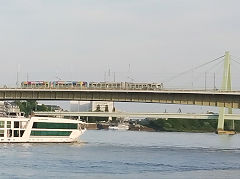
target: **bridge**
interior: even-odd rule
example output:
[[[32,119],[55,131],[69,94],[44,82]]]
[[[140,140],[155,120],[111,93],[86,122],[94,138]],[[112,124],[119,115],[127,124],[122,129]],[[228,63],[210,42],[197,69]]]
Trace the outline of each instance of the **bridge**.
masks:
[[[0,100],[61,100],[68,101],[66,100],[77,101],[103,101],[126,102],[151,103],[177,104],[192,105],[211,106],[233,108],[240,108],[240,91],[210,91],[200,90],[196,91],[192,90],[161,90],[157,91],[143,90],[91,90],[86,89],[82,90],[72,89],[17,89],[0,89]]]
[[[63,112],[34,112],[35,117],[36,116],[48,116],[48,117],[52,116],[57,117],[55,116],[66,117],[110,117],[125,118],[129,117],[130,118],[146,118],[165,119],[199,119],[203,120],[214,119],[218,119],[219,115],[220,114],[201,114],[181,113],[138,113],[118,112],[67,112],[61,111]],[[240,120],[240,114],[225,114],[225,120]]]
[[[218,130],[224,131],[225,108],[228,108],[228,113],[231,114],[232,112],[232,108],[240,109],[240,91],[232,91],[231,80],[231,65],[230,60],[231,60],[229,52],[226,52],[224,56],[220,57],[209,62],[204,64],[205,65],[224,57],[224,70],[222,86],[221,90],[214,90],[210,91],[204,90],[169,90],[165,89],[161,90],[128,90],[106,89],[90,89],[86,88],[82,89],[64,89],[50,88],[42,89],[38,88],[30,89],[22,89],[18,88],[14,89],[8,88],[4,88],[0,89],[0,100],[55,100],[96,101],[103,101],[126,102],[151,103],[178,104],[191,105],[211,106],[220,107],[218,121]],[[234,129],[234,121],[232,120],[231,128]]]

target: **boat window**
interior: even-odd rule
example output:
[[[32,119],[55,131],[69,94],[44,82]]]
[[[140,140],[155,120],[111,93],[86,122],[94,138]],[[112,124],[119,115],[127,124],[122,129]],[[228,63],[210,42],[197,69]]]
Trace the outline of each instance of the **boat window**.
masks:
[[[4,128],[4,125],[5,121],[0,121],[0,128]]]
[[[19,121],[14,121],[14,128],[19,128]]]
[[[9,130],[8,128],[7,133],[7,137],[12,137],[12,130]]]
[[[20,137],[22,137],[24,133],[24,130],[20,130]]]
[[[11,128],[11,121],[7,121],[7,128]]]
[[[20,123],[20,128],[22,129],[26,129],[27,125],[27,122],[23,121]]]
[[[12,116],[17,116],[17,113],[15,112],[10,112],[9,115]]]
[[[14,130],[14,137],[19,137],[19,131],[18,130]]]
[[[73,131],[31,131],[31,136],[69,136],[72,132]]]
[[[77,129],[77,124],[71,123],[55,123],[39,122],[34,122],[33,127],[33,128],[48,129]]]
[[[4,137],[4,130],[0,130],[0,137]]]

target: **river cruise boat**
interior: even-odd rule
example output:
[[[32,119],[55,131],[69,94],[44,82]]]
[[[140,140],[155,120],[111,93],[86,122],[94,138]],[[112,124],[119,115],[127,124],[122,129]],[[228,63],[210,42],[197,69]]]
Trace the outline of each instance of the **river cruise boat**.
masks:
[[[77,120],[59,118],[45,117],[36,117],[26,118],[22,116],[18,116],[14,117],[0,117],[0,143],[28,143],[26,142],[33,143],[65,143],[78,142],[79,138],[86,130],[84,122]]]

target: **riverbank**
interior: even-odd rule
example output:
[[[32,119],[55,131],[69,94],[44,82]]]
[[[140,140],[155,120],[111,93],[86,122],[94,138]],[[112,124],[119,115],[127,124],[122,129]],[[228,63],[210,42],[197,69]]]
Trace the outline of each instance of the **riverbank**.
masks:
[[[175,132],[201,132],[199,133],[208,132],[215,132],[217,128],[217,120],[200,120],[180,119],[167,119],[169,120],[163,119],[158,119],[156,120],[146,120],[142,122],[139,123],[142,125],[151,128],[155,131]],[[236,132],[240,132],[240,125],[239,121],[235,121],[235,130]],[[228,121],[225,121],[225,128],[226,130],[230,130]]]
[[[169,120],[162,119],[158,119],[156,120],[147,120],[141,121],[137,123],[129,123],[129,130],[132,131],[139,131],[160,132],[187,132],[200,133],[209,132],[213,133],[216,132],[217,126],[217,120],[200,120],[180,119],[167,119]],[[108,130],[108,127],[112,124],[108,123],[88,123],[87,125],[87,129],[91,130],[95,130],[102,129]],[[239,133],[240,131],[240,125],[239,121],[235,121],[235,131]],[[225,121],[225,130],[230,130],[229,128],[228,121]]]

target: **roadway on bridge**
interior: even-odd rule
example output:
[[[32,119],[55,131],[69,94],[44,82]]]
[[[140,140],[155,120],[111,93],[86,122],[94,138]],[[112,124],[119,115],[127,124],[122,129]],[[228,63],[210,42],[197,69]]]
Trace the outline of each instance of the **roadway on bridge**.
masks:
[[[240,108],[240,91],[216,91],[194,90],[131,90],[107,90],[85,89],[22,89],[11,89],[5,88],[0,90],[0,100],[53,100],[92,101],[103,101],[126,102],[151,103],[179,104],[191,105],[210,106],[222,107],[235,108]]]

